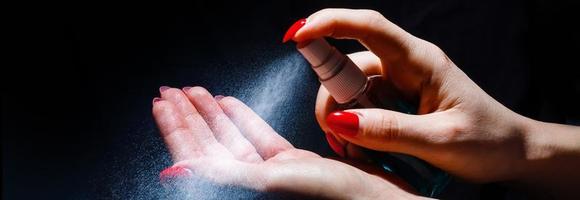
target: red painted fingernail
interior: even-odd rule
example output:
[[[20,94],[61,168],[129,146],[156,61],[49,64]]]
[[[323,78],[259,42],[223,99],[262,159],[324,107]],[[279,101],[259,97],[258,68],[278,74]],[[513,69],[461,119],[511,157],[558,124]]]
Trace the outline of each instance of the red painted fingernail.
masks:
[[[192,88],[193,87],[187,86],[185,87],[184,87],[181,89],[185,92],[186,92]]]
[[[153,103],[158,102],[162,100],[162,98],[156,97],[152,99],[154,100],[152,101]]]
[[[170,87],[166,86],[161,86],[159,89],[160,93],[162,93],[168,89],[170,89]]]
[[[345,153],[344,146],[341,145],[336,139],[333,135],[326,133],[326,138],[328,143],[332,150],[340,156],[343,157],[345,157]]]
[[[213,98],[217,101],[219,101],[225,97],[226,96],[221,95],[217,95]]]
[[[329,114],[326,119],[326,122],[329,127],[334,133],[349,136],[354,136],[358,134],[359,124],[359,120],[358,115],[349,112],[337,111],[339,112],[334,112]]]
[[[297,31],[305,25],[306,21],[306,19],[301,19],[297,21],[287,30],[287,31],[285,34],[283,39],[283,43],[287,42],[288,41],[293,38]]]
[[[165,186],[172,184],[179,180],[184,180],[193,176],[193,173],[188,169],[183,167],[177,166],[172,166],[160,172],[160,182]]]

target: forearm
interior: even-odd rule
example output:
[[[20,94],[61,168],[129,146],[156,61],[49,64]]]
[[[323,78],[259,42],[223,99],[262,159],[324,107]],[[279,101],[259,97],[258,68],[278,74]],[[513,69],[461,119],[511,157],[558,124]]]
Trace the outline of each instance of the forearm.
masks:
[[[524,141],[524,158],[521,176],[519,182],[530,189],[550,195],[565,195],[561,197],[571,197],[572,194],[578,192],[576,187],[580,182],[580,127],[542,122],[525,118],[523,124],[525,128],[523,128],[525,138]]]

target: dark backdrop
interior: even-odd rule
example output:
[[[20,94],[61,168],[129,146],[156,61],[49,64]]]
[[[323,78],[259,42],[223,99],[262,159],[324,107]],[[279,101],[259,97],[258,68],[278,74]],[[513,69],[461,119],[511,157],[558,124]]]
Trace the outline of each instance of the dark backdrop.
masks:
[[[150,114],[150,100],[158,95],[157,88],[162,85],[175,86],[200,85],[220,94],[236,93],[233,85],[246,83],[252,72],[259,72],[270,58],[295,51],[293,45],[281,45],[281,38],[285,30],[296,20],[325,7],[369,8],[379,11],[389,19],[413,34],[439,45],[457,65],[487,92],[509,108],[532,118],[553,122],[579,124],[580,85],[577,70],[579,42],[577,3],[570,1],[533,0],[529,1],[504,1],[496,0],[476,2],[455,0],[391,1],[373,2],[354,1],[232,2],[204,1],[179,4],[140,3],[31,4],[8,7],[7,27],[3,32],[15,33],[5,38],[10,44],[7,56],[10,63],[2,66],[1,120],[2,140],[2,199],[58,198],[73,199],[95,199],[160,198],[154,190],[159,187],[156,176],[159,171],[170,164],[166,151],[158,136]],[[317,84],[313,74],[308,73],[301,86],[303,93],[284,110],[292,114],[287,119],[294,129],[279,124],[278,130],[299,132],[299,137],[291,139],[298,146],[328,155],[329,151],[312,115]],[[344,53],[362,50],[361,46],[351,41],[333,41]],[[485,198],[503,194],[503,188],[491,185],[478,192]]]

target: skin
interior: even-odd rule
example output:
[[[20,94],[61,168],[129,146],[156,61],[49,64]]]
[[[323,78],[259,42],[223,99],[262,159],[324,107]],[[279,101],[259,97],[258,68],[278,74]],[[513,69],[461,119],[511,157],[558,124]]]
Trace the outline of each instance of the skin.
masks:
[[[342,39],[356,39],[370,50],[349,55],[353,61],[368,74],[382,74],[388,82],[392,83],[408,98],[416,98],[420,100],[418,115],[409,115],[381,109],[354,109],[346,111],[355,113],[360,117],[359,132],[356,136],[344,136],[329,129],[325,121],[326,116],[336,109],[336,104],[324,87],[320,88],[317,99],[316,116],[321,128],[339,143],[347,146],[347,157],[355,159],[365,157],[357,150],[362,147],[376,150],[406,153],[416,156],[460,178],[481,183],[504,181],[517,188],[540,193],[547,198],[574,198],[574,186],[580,178],[580,174],[577,169],[580,164],[580,127],[539,122],[514,113],[489,96],[471,80],[435,45],[413,36],[387,20],[381,14],[370,10],[324,9],[308,17],[306,25],[297,32],[293,39],[298,42],[321,37],[332,37]],[[209,92],[199,86],[184,91],[173,88],[161,92],[161,100],[153,102],[153,113],[162,135],[177,166],[189,169],[193,174],[204,177],[217,183],[239,185],[261,191],[279,191],[292,192],[310,196],[335,199],[409,199],[422,198],[406,191],[396,179],[363,164],[352,161],[342,162],[321,157],[314,153],[295,148],[278,134],[243,103],[232,97],[225,97],[216,101]]]
[[[378,12],[367,10],[325,9],[310,16],[305,26],[296,33],[294,40],[301,41],[324,36],[342,39],[356,39],[370,50],[349,55],[352,60],[369,75],[380,74],[385,77],[384,81],[394,85],[409,98],[419,98],[418,115],[410,115],[382,109],[353,109],[345,111],[357,114],[359,118],[359,132],[354,136],[343,135],[328,128],[325,119],[329,113],[336,110],[337,104],[322,85],[318,94],[316,108],[316,117],[323,130],[328,134],[332,134],[339,143],[347,146],[347,157],[357,158],[361,147],[382,151],[406,153],[420,158],[458,177],[477,183],[497,182],[502,181],[527,192],[536,192],[547,198],[578,198],[575,186],[580,178],[580,127],[539,122],[525,117],[513,112],[492,98],[479,87],[448,58],[442,50],[433,44],[411,35],[387,20]]]
[[[183,167],[190,170],[192,174],[219,184],[242,186],[260,191],[290,193],[311,197],[327,199],[374,199],[378,198],[401,199],[415,199],[422,198],[404,190],[405,186],[401,181],[368,165],[351,161],[342,162],[320,156],[312,152],[295,148],[286,140],[279,135],[251,109],[234,97],[225,97],[217,100],[206,90],[199,86],[182,90],[174,88],[164,89],[161,93],[161,99],[153,102],[153,113],[163,138],[175,162],[174,167]]]

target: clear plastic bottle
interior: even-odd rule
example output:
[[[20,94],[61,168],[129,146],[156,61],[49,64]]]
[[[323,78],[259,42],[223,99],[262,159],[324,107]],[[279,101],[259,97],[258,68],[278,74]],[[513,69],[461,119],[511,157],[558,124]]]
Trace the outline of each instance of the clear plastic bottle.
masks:
[[[416,107],[414,103],[403,100],[401,94],[393,85],[389,85],[387,81],[382,81],[382,75],[377,75],[368,77],[345,55],[329,44],[322,38],[302,42],[297,45],[298,50],[312,66],[318,76],[320,81],[339,105],[339,109],[360,108],[382,108],[410,114],[416,114]],[[418,191],[421,195],[434,197],[441,193],[451,178],[448,174],[441,170],[432,166],[426,162],[412,156],[398,153],[389,153],[381,152],[365,149],[367,155],[384,170],[390,173],[394,173],[406,181]]]

